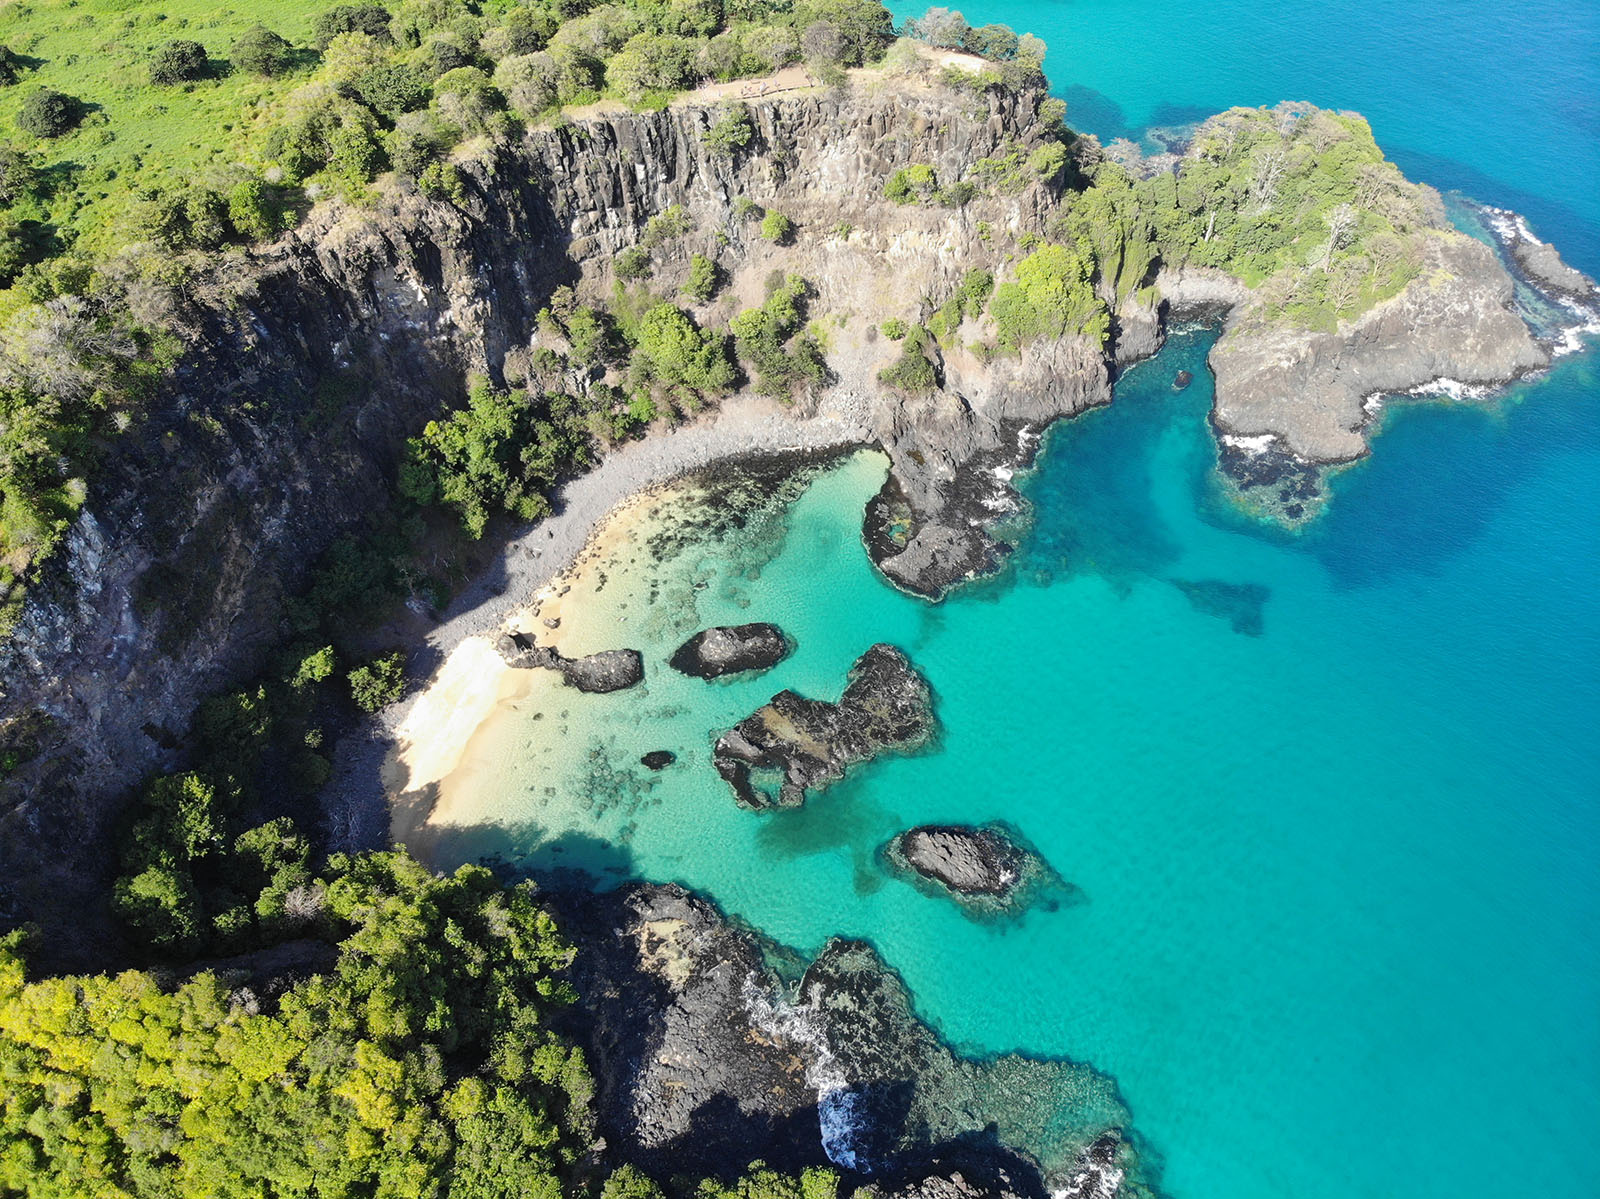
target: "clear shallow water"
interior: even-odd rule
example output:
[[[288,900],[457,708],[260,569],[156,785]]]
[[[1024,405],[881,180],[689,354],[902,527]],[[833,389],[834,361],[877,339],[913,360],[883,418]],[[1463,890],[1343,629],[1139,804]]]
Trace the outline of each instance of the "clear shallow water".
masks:
[[[781,940],[813,950],[831,933],[868,936],[906,977],[923,1012],[968,1048],[1069,1054],[1112,1072],[1177,1199],[1478,1194],[1498,1184],[1552,1197],[1600,1195],[1600,866],[1600,380],[1591,354],[1493,406],[1392,406],[1374,458],[1336,477],[1332,508],[1310,532],[1292,539],[1238,521],[1212,492],[1204,333],[1191,333],[1119,383],[1115,405],[1055,429],[1028,488],[1037,519],[1009,577],[933,608],[898,595],[874,577],[858,544],[860,506],[882,478],[882,460],[863,454],[821,477],[788,513],[727,543],[687,548],[661,568],[620,561],[582,649],[631,643],[647,650],[648,693],[573,698],[535,722],[536,697],[474,746],[471,806],[507,831],[460,836],[441,853],[532,849],[532,861],[688,882]],[[1081,0],[1071,4],[966,6],[967,17],[1033,28],[1053,45],[1049,68],[1080,126],[1110,136],[1236,103],[1292,97],[1366,111],[1386,148],[1414,176],[1524,211],[1579,267],[1600,272],[1596,14],[1587,7],[1357,4],[1271,10],[1223,2],[1196,19],[1188,7]],[[878,762],[795,813],[743,814],[708,767],[709,738],[784,685],[833,699],[853,658],[875,639],[902,645],[935,684],[943,733],[930,753]],[[876,847],[910,823],[998,818],[1017,824],[1087,900],[1004,928],[977,924],[878,870]],[[756,680],[709,687],[662,671],[663,652],[699,624],[773,618],[799,639],[796,657]],[[681,758],[652,785],[633,758],[664,746]],[[601,810],[565,799],[571,777],[589,780],[582,793],[630,796]],[[536,757],[561,709],[569,733]],[[1167,385],[1180,367],[1197,377],[1181,395]]]

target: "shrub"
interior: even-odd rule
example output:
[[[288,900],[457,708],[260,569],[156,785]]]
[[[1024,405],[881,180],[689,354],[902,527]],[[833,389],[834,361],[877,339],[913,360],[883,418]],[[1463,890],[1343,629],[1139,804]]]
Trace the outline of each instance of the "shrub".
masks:
[[[929,164],[914,164],[908,167],[897,169],[884,184],[884,196],[897,204],[907,204],[931,198],[938,186],[934,168]]]
[[[230,52],[230,60],[241,69],[268,78],[275,77],[285,72],[290,67],[292,54],[290,42],[263,25],[256,25],[237,38]]]
[[[0,145],[0,205],[14,204],[38,193],[41,185],[41,174],[26,153],[19,149],[8,145]]]
[[[0,44],[0,86],[7,86],[16,83],[21,74],[22,64],[16,55],[6,46]]]
[[[158,85],[168,86],[196,80],[205,76],[209,70],[209,62],[205,48],[200,43],[188,40],[172,40],[156,49],[152,56],[149,68],[151,81]]]
[[[26,99],[16,119],[17,125],[24,132],[43,138],[55,138],[74,128],[82,120],[83,110],[82,103],[75,98],[45,87],[35,92]]]
[[[909,327],[905,321],[899,318],[890,318],[881,323],[880,328],[883,334],[891,340],[898,341],[906,337],[909,331]]]
[[[614,261],[615,276],[620,280],[630,281],[648,277],[652,271],[649,252],[641,246],[632,246],[622,251]]]
[[[736,219],[742,222],[759,219],[764,215],[765,210],[759,205],[745,196],[741,195],[735,198],[733,205],[733,213]]]
[[[794,229],[794,224],[787,216],[776,210],[771,210],[766,213],[761,222],[761,237],[776,244],[786,243],[790,238]]]
[[[342,4],[318,16],[313,23],[313,43],[319,51],[324,50],[335,37],[344,33],[362,33],[384,42],[390,41],[390,14],[380,5]]]
[[[1051,142],[1037,148],[1029,157],[1027,166],[1044,182],[1052,182],[1060,175],[1066,164],[1066,147],[1058,142]]]
[[[702,135],[703,144],[714,154],[732,158],[740,150],[749,145],[754,135],[754,129],[747,106],[737,103],[721,109],[716,119]]]
[[[647,248],[654,248],[681,237],[693,229],[693,222],[681,205],[675,204],[649,219],[646,224],[641,239],[641,245]]]
[[[368,107],[392,121],[401,115],[424,107],[429,99],[430,91],[425,81],[407,64],[396,62],[388,62],[373,67],[359,75],[353,82],[354,90]]]
[[[1109,327],[1105,305],[1093,291],[1091,264],[1073,248],[1045,243],[1017,265],[1015,279],[1001,284],[995,291],[990,304],[1002,349],[1014,350],[1032,339],[1085,333],[1103,342]]]
[[[364,711],[375,712],[397,700],[404,691],[404,654],[397,651],[352,670],[347,677],[355,703]]]
[[[702,394],[724,391],[734,380],[734,368],[728,357],[725,337],[700,329],[686,313],[671,303],[660,303],[643,314],[638,327],[637,351],[653,378],[670,385],[680,385]]]
[[[815,339],[799,332],[805,320],[805,302],[811,289],[803,277],[775,272],[776,286],[769,285],[769,297],[760,308],[746,310],[735,317],[730,326],[741,359],[749,363],[758,375],[758,388],[765,394],[787,396],[796,384],[805,380],[820,382],[826,377],[826,365]]]
[[[903,339],[900,357],[892,364],[880,371],[879,381],[904,392],[918,394],[934,390],[940,383],[937,369],[924,352],[931,340],[926,331],[919,326],[911,326]]]
[[[718,268],[713,260],[696,252],[691,258],[689,274],[683,288],[684,293],[696,301],[703,302],[710,300],[717,290],[718,282]]]
[[[279,218],[278,211],[265,185],[260,180],[248,179],[237,183],[228,195],[228,220],[238,235],[248,241],[260,241],[269,238],[277,230]]]

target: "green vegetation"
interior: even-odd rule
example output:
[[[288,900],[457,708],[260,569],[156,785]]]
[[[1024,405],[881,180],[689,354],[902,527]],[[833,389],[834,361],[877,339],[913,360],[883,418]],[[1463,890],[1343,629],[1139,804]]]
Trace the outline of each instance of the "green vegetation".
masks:
[[[794,229],[794,222],[784,214],[776,210],[768,210],[762,218],[760,228],[761,235],[765,240],[778,244],[785,244],[791,239]]]
[[[551,1017],[572,995],[561,975],[573,956],[527,886],[504,889],[481,867],[437,878],[401,853],[333,858],[319,878],[304,877],[293,893],[301,932],[339,943],[335,968],[297,983],[271,1005],[206,971],[168,991],[146,973],[25,981],[21,933],[0,940],[0,1066],[7,1080],[0,1102],[0,1192],[35,1195],[308,1196],[556,1196],[594,1140],[590,1077],[580,1052],[549,1028]],[[301,853],[262,830],[241,851],[242,858],[270,865]],[[164,883],[154,879],[137,894],[160,896]]]
[[[1109,317],[1105,306],[1093,289],[1093,261],[1074,247],[1046,243],[1035,250],[1018,264],[1014,278],[998,285],[988,306],[996,325],[999,348],[1012,352],[1035,339],[1084,334],[1101,343],[1109,333]]]
[[[922,394],[933,390],[941,384],[940,372],[928,355],[930,351],[937,352],[935,343],[926,329],[921,326],[909,326],[903,336],[900,356],[894,363],[880,371],[879,380],[886,385],[909,394]]]
[[[994,277],[990,272],[975,268],[966,273],[955,292],[928,322],[928,331],[942,344],[948,343],[955,335],[964,320],[969,317],[976,318],[982,314],[984,306],[994,289]]]
[[[691,256],[689,273],[683,288],[684,294],[695,300],[703,303],[710,300],[715,294],[719,285],[719,269],[712,259],[704,255],[696,253]]]
[[[730,325],[739,358],[754,370],[759,391],[786,399],[802,383],[821,383],[828,375],[821,348],[814,334],[802,331],[806,317],[805,303],[812,289],[804,278],[791,274],[773,280],[766,300],[761,307],[746,310],[734,318]]]
[[[378,658],[350,672],[348,678],[353,700],[359,708],[366,712],[375,712],[399,699],[404,689],[404,654],[398,651]]]
[[[527,390],[501,390],[480,379],[472,386],[467,407],[427,425],[421,436],[410,441],[400,477],[400,493],[419,505],[442,503],[456,512],[470,537],[480,537],[494,512],[500,509],[526,521],[549,513],[548,493],[563,475],[588,466],[591,428],[585,404],[561,393],[535,396]]]
[[[702,136],[703,143],[714,153],[726,157],[732,157],[751,143],[754,135],[754,128],[747,106],[741,103],[728,105],[719,110],[716,118]]]
[[[152,83],[167,86],[196,81],[206,76],[211,68],[205,47],[200,43],[185,39],[177,39],[166,43],[158,48],[152,56],[149,69]]]

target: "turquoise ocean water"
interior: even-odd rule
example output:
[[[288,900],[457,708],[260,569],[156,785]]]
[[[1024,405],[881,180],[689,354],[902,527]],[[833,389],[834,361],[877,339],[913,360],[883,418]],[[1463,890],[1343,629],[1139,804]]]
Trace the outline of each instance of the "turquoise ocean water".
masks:
[[[833,933],[869,937],[909,982],[921,1011],[964,1048],[1071,1055],[1113,1073],[1175,1199],[1463,1196],[1498,1190],[1577,1199],[1600,1186],[1600,380],[1592,351],[1493,404],[1390,405],[1374,457],[1336,477],[1329,512],[1296,538],[1244,523],[1214,491],[1205,330],[1192,329],[1119,381],[1115,404],[1055,428],[1025,489],[1035,518],[1008,576],[933,607],[897,594],[874,576],[858,541],[861,506],[882,479],[882,458],[861,453],[821,476],[781,520],[744,530],[738,547],[688,544],[665,569],[615,572],[600,640],[647,650],[646,690],[525,708],[472,748],[472,811],[505,831],[467,833],[440,852],[531,851],[531,861],[686,882],[784,942],[812,951]],[[1081,128],[1112,136],[1227,106],[1288,97],[1365,111],[1386,148],[1413,176],[1521,210],[1581,268],[1600,274],[1600,55],[1595,10],[1578,6],[1351,2],[1327,8],[1086,2],[967,7],[969,20],[1003,20],[1047,38],[1050,74]],[[942,733],[928,752],[874,763],[794,813],[745,814],[708,767],[709,738],[783,686],[834,699],[850,661],[877,639],[902,645],[934,683]],[[918,822],[1012,821],[1082,893],[1082,901],[1005,926],[982,924],[882,873],[874,855],[891,834]],[[796,656],[760,678],[712,686],[666,674],[662,654],[698,624],[775,619],[799,641]],[[579,776],[620,801],[575,809],[565,798]],[[680,763],[656,777],[633,764],[649,748],[674,748]],[[1196,373],[1187,392],[1168,385],[1179,368]]]

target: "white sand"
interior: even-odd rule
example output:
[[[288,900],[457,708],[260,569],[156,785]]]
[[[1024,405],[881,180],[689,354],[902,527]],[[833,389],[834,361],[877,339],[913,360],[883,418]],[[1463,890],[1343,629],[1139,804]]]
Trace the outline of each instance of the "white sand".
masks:
[[[346,738],[327,795],[331,838],[337,846],[410,839],[422,828],[447,777],[458,766],[473,735],[503,702],[518,695],[526,680],[502,662],[493,642],[503,629],[540,629],[539,616],[554,614],[559,606],[559,576],[576,562],[611,513],[651,489],[724,459],[758,453],[825,449],[867,443],[871,437],[858,410],[833,408],[802,420],[769,399],[745,395],[729,400],[715,414],[689,425],[655,433],[611,452],[594,470],[562,487],[553,501],[557,512],[516,535],[485,575],[461,593],[423,646],[442,662],[421,690],[382,714],[370,739]],[[380,832],[377,802],[383,804],[386,828]],[[381,801],[371,780],[381,778]],[[631,522],[619,519],[615,527],[624,531]]]

